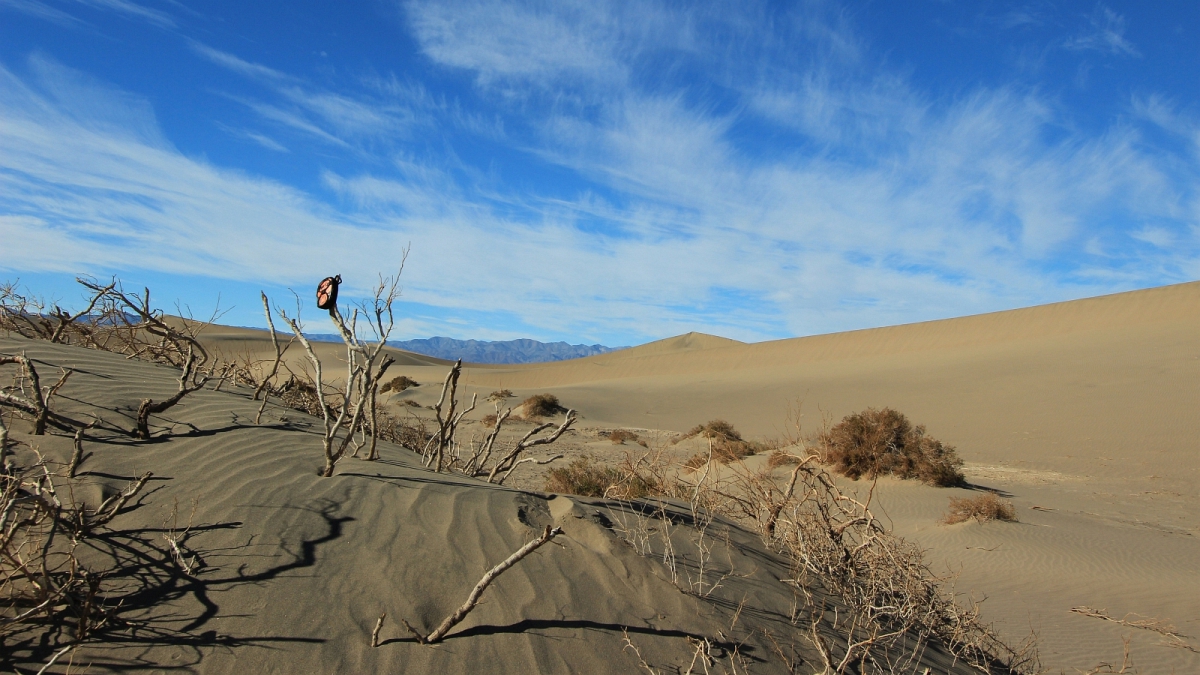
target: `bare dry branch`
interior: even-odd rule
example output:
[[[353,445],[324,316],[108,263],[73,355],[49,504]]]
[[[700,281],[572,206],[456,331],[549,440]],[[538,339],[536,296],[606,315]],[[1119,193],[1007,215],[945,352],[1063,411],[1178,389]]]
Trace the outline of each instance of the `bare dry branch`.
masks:
[[[379,646],[379,635],[387,615],[385,611],[378,619],[372,631],[371,638],[371,647],[375,648]]]
[[[148,471],[137,480],[133,482],[123,490],[107,499],[97,508],[93,517],[88,523],[89,528],[104,525],[111,521],[121,510],[131,498],[135,496],[142,490],[149,479],[153,476],[153,472]]]
[[[477,604],[482,593],[498,576],[537,549],[562,533],[562,528],[547,526],[543,534],[538,538],[527,543],[486,573],[472,590],[465,603],[450,615],[432,632],[424,636],[405,620],[401,621],[421,644],[432,644],[441,640],[456,625],[464,619]]]
[[[256,388],[253,395],[252,400],[257,400],[262,394],[263,400],[256,414],[255,425],[259,424],[270,394],[270,383],[278,372],[283,356],[295,340],[295,336],[281,349],[274,324],[269,301],[265,293],[260,291],[275,356],[270,372],[266,374]]]
[[[561,425],[547,437],[535,438],[536,434],[554,426],[550,423],[540,424],[521,438],[509,453],[496,464],[489,473],[487,480],[501,485],[515,467],[519,457],[524,451],[532,447],[553,443],[566,432],[577,419],[573,410],[568,410],[564,415],[564,419]],[[503,471],[503,475],[497,478]]]

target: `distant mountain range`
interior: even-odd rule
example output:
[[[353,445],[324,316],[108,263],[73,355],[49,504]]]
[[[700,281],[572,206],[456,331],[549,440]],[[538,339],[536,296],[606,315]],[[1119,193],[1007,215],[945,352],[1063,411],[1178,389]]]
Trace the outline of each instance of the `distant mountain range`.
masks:
[[[545,343],[530,339],[502,341],[459,340],[445,337],[400,341],[389,341],[387,345],[403,350],[447,360],[456,360],[460,358],[465,362],[499,364],[536,363],[581,358],[615,351],[626,347],[611,348],[601,345],[574,345],[563,342]],[[308,334],[312,340],[340,342],[341,338],[334,334]]]

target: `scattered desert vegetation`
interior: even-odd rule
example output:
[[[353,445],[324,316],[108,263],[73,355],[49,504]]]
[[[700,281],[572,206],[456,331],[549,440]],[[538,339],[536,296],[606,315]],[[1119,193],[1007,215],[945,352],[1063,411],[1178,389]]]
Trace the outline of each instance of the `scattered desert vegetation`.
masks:
[[[964,498],[950,497],[949,509],[942,521],[947,524],[954,524],[964,522],[972,519],[980,523],[993,520],[1016,522],[1017,518],[1016,512],[1011,502],[1002,499],[989,491],[976,497]]]
[[[33,450],[37,461],[27,466],[10,465],[0,475],[3,509],[0,513],[0,596],[4,605],[0,610],[0,645],[14,645],[31,634],[44,633],[56,650],[42,671],[80,645],[102,637],[123,623],[119,613],[124,600],[95,565],[86,564],[76,553],[92,547],[103,549],[105,542],[117,540],[107,525],[126,511],[130,501],[141,492],[152,475],[149,471],[98,505],[78,504],[72,498],[77,481],[68,476],[67,467],[53,463]],[[136,533],[124,533],[125,538],[132,538]]]
[[[628,544],[641,554],[662,561],[682,592],[706,596],[739,571],[722,565],[714,556],[721,538],[714,533],[720,518],[729,518],[759,532],[766,544],[791,559],[794,571],[788,583],[807,598],[811,614],[794,620],[807,628],[807,645],[819,653],[828,673],[865,672],[905,672],[903,656],[918,654],[929,641],[939,642],[959,657],[985,671],[1003,665],[1012,672],[1035,672],[1037,659],[1030,645],[1014,650],[999,640],[979,618],[979,606],[961,607],[942,587],[943,581],[931,572],[918,548],[890,534],[871,512],[869,503],[840,490],[829,473],[816,464],[816,454],[795,454],[774,464],[793,467],[783,482],[772,477],[772,466],[756,472],[739,460],[730,460],[725,477],[717,478],[710,472],[682,473],[665,452],[627,455],[624,462],[612,468],[585,457],[548,472],[546,491],[633,501],[616,527]],[[820,626],[831,617],[812,594],[815,588],[832,594],[849,609],[833,616],[834,626],[850,641],[840,645],[822,634]],[[682,501],[690,531],[685,535],[673,510]]]
[[[869,408],[863,412],[852,414],[819,435],[818,442],[822,461],[832,465],[837,472],[854,479],[862,477],[873,478],[880,475],[892,475],[902,478],[913,478],[934,486],[955,486],[963,483],[962,464],[954,449],[927,435],[924,426],[912,424],[905,415],[890,408],[877,409]]]
[[[495,402],[502,402],[515,396],[513,392],[509,389],[500,389],[502,390],[493,391],[487,398],[487,400]]]

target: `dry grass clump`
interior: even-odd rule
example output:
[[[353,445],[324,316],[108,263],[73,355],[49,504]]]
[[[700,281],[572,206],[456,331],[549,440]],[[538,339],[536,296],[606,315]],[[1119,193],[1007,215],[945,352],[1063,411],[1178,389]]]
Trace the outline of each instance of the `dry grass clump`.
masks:
[[[490,413],[483,417],[480,421],[482,425],[486,428],[493,428],[497,425],[498,415],[494,413]]]
[[[401,375],[381,385],[379,389],[379,393],[386,393],[390,391],[401,392],[411,387],[421,386],[416,381],[404,375]]]
[[[718,419],[714,419],[693,428],[678,440],[683,440],[694,437],[699,436],[716,440],[733,441],[742,441],[742,437],[730,423],[726,421]]]
[[[935,486],[959,486],[965,481],[960,469],[963,463],[956,453],[954,448],[928,436],[923,425],[914,425],[901,413],[889,408],[878,410],[870,408],[862,412],[852,414],[818,436],[823,461],[834,465],[835,471],[854,479],[889,474],[905,479],[914,478]]]
[[[488,396],[486,400],[498,402],[514,397],[516,395],[509,389],[503,389],[494,391]]]
[[[549,394],[537,394],[528,398],[521,404],[523,407],[523,416],[527,419],[531,419],[556,416],[559,413],[564,410],[556,396]]]
[[[764,443],[745,440],[732,424],[720,419],[715,419],[697,426],[675,441],[677,443],[683,440],[700,436],[711,440],[711,458],[724,464],[730,463],[766,450],[771,446]],[[698,453],[684,462],[685,467],[693,470],[701,467],[709,461],[709,453]]]
[[[609,488],[620,483],[619,473],[614,468],[593,463],[591,458],[584,456],[571,461],[567,466],[549,469],[544,488],[547,492],[593,497],[605,497]]]
[[[397,444],[419,453],[432,436],[422,419],[411,414],[404,419],[397,418],[380,408],[375,411],[376,419],[376,434],[378,439]]]
[[[660,454],[652,458],[649,452],[637,459],[627,455],[620,465],[613,467],[594,463],[593,458],[585,456],[575,459],[565,467],[553,468],[548,472],[544,488],[547,492],[624,500],[633,500],[651,497],[665,497],[678,498],[684,496],[685,489],[669,476],[669,461]]]
[[[795,455],[786,452],[778,449],[771,453],[767,461],[767,466],[772,469],[782,466],[796,465],[801,463],[801,458]]]
[[[412,399],[403,399],[397,402],[400,405],[411,407],[420,408],[422,404]]]
[[[322,416],[322,410],[315,383],[308,379],[301,379],[293,376],[274,392],[283,406],[306,413],[313,416]]]
[[[942,521],[947,524],[954,524],[973,519],[980,523],[993,520],[999,520],[1009,522],[1014,522],[1018,521],[1015,509],[1011,502],[1001,499],[992,493],[988,492],[971,498],[950,498],[949,510]]]
[[[627,441],[633,441],[647,448],[647,443],[639,438],[637,433],[624,429],[618,429],[610,432],[608,437],[614,445],[619,444],[623,444]]]

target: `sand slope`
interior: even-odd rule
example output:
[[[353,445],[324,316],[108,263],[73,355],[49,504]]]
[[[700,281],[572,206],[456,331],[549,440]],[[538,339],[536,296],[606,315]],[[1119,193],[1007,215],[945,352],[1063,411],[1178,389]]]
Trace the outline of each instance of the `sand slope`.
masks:
[[[74,672],[174,671],[208,673],[444,672],[449,673],[627,673],[639,670],[638,658],[626,647],[625,634],[654,668],[685,671],[695,655],[694,639],[710,638],[725,670],[735,648],[756,673],[786,672],[779,659],[767,659],[766,629],[791,649],[801,631],[788,620],[806,602],[779,580],[791,576],[786,563],[763,549],[757,537],[718,522],[710,536],[720,540],[713,554],[738,572],[708,597],[685,594],[669,580],[662,562],[640,556],[620,540],[618,522],[627,515],[600,501],[540,495],[425,471],[411,452],[385,444],[382,462],[346,460],[332,479],[315,475],[321,461],[314,420],[294,411],[274,409],[264,426],[251,424],[256,406],[246,389],[198,392],[153,422],[154,440],[137,444],[127,436],[132,413],[142,396],[160,397],[174,391],[176,371],[113,354],[0,337],[0,353],[27,352],[46,373],[63,366],[76,371],[56,403],[60,413],[75,416],[95,415],[102,423],[89,433],[76,499],[93,505],[148,469],[155,472],[151,487],[79,556],[107,574],[107,589],[124,597],[117,611],[123,627],[74,654]],[[428,630],[459,604],[482,572],[549,525],[562,525],[561,547],[547,546],[506,573],[484,596],[485,601],[441,646],[420,646],[396,626],[401,616]],[[6,644],[5,664],[35,671],[54,649],[29,637]],[[186,547],[204,563],[191,576],[174,565],[161,537],[166,528],[182,529],[191,522]],[[61,461],[71,452],[69,436],[31,437],[16,423],[14,437]],[[937,672],[968,672],[933,648],[923,662]],[[368,647],[370,629],[384,610],[390,615],[380,648]],[[698,573],[680,539],[680,574]],[[31,449],[22,445],[17,458],[28,463]]]
[[[462,389],[482,395],[499,388],[512,388],[519,397],[546,391],[582,412],[586,426],[681,430],[721,417],[751,436],[776,436],[785,431],[788,408],[802,400],[806,432],[868,406],[897,408],[960,451],[972,482],[1012,497],[1022,524],[938,526],[949,496],[971,493],[886,482],[879,496],[898,532],[927,547],[938,568],[960,573],[959,590],[988,599],[985,614],[1016,641],[1033,629],[1040,633],[1045,663],[1055,672],[1121,658],[1121,636],[1131,636],[1139,665],[1151,672],[1200,672],[1200,654],[1165,644],[1161,635],[1071,613],[1071,608],[1087,604],[1119,618],[1130,612],[1168,621],[1200,648],[1200,403],[1200,282],[949,320],[753,344],[694,333],[596,357],[548,364],[467,367]],[[436,400],[445,365],[415,362],[395,370],[430,384],[402,394],[427,406]]]
[[[1131,637],[1142,672],[1200,672],[1200,656],[1158,634],[1072,613],[1071,608],[1087,604],[1119,618],[1130,612],[1168,621],[1200,648],[1200,454],[1200,282],[1098,298],[943,321],[747,345],[727,344],[701,351],[641,348],[575,361],[517,369],[472,369],[468,381],[485,389],[501,381],[515,389],[550,391],[587,414],[591,423],[682,430],[717,416],[754,435],[773,436],[783,431],[788,404],[801,398],[808,431],[819,427],[823,414],[834,419],[869,406],[898,408],[960,451],[973,482],[1012,497],[1022,524],[938,526],[950,495],[972,494],[885,481],[878,495],[897,531],[927,547],[938,568],[960,574],[959,589],[977,598],[988,597],[985,614],[1013,639],[1021,639],[1032,628],[1040,634],[1044,663],[1053,670],[1092,667],[1100,660],[1120,660],[1122,635]]]

